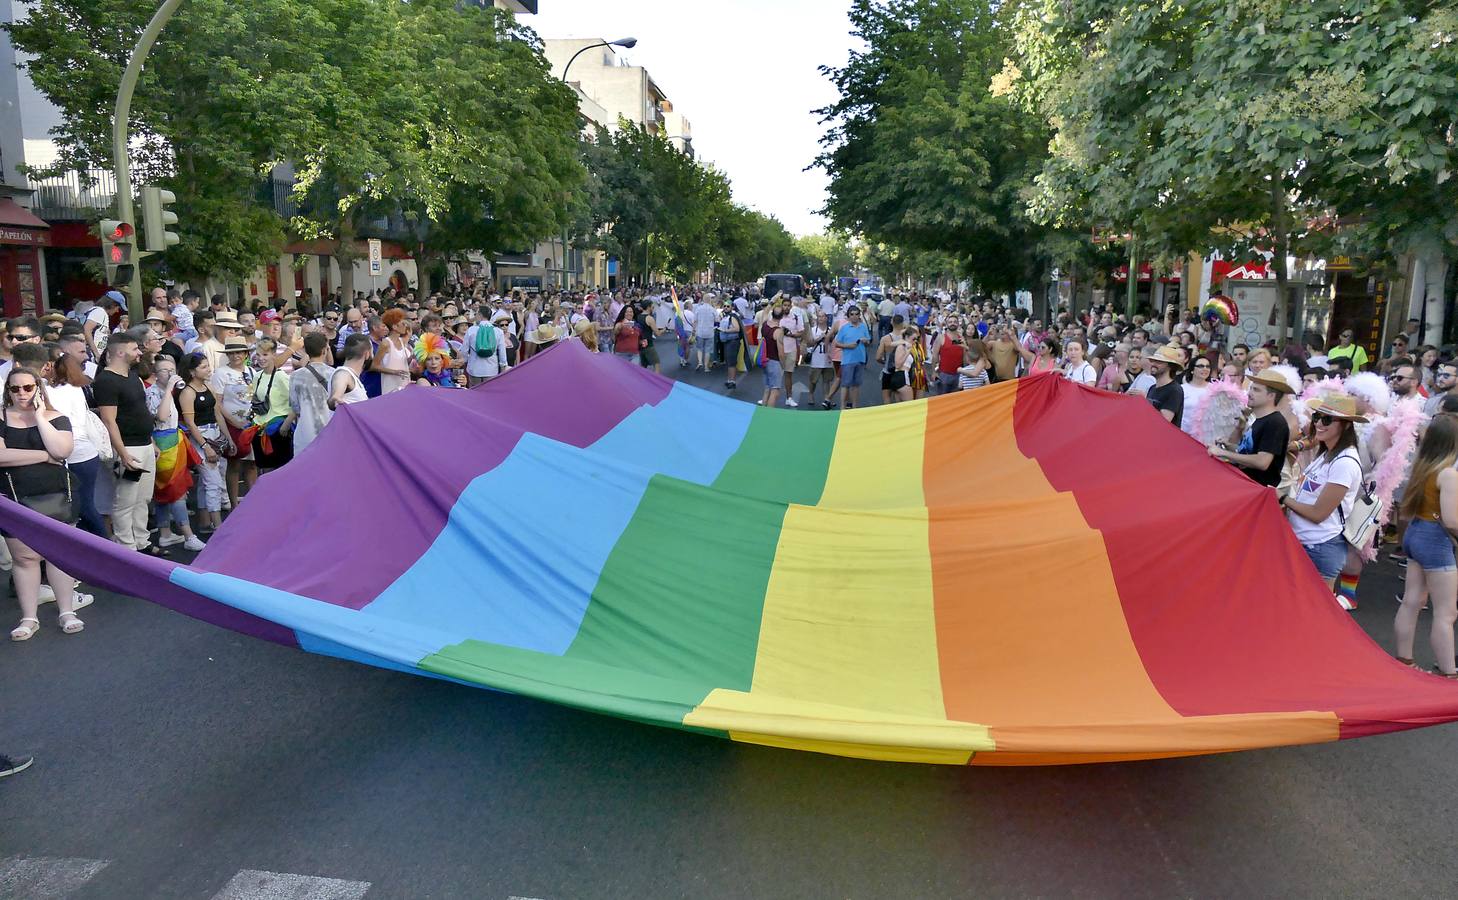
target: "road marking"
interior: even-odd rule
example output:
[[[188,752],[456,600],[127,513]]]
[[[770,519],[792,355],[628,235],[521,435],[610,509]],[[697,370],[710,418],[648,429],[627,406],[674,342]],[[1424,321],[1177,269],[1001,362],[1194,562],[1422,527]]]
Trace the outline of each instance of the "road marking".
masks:
[[[79,858],[30,858],[12,857],[0,860],[0,900],[53,900],[66,897],[83,886],[105,868],[111,861]]]
[[[372,884],[366,882],[254,870],[241,870],[211,900],[361,900]]]

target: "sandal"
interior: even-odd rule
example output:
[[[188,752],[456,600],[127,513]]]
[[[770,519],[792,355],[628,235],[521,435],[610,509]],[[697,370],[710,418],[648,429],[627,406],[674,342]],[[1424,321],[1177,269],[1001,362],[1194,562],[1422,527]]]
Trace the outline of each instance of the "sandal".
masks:
[[[28,640],[36,634],[40,628],[40,623],[38,619],[28,617],[20,619],[20,625],[11,632],[10,636],[12,641],[23,641]]]
[[[74,612],[61,613],[58,619],[64,634],[74,634],[84,630],[84,624]],[[71,621],[64,621],[68,616]]]
[[[1451,680],[1458,680],[1458,671],[1451,673],[1444,673],[1436,665],[1431,669],[1431,673],[1445,678]]]
[[[94,603],[95,599],[93,595],[84,593],[78,591],[73,593],[73,610],[78,610]]]
[[[1413,658],[1394,657],[1398,662],[1407,667],[1418,671],[1419,667]]]

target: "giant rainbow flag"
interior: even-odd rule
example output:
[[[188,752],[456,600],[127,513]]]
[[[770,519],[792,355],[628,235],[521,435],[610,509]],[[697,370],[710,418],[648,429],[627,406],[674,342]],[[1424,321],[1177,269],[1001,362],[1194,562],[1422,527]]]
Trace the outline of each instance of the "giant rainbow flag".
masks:
[[[835,413],[763,409],[694,388],[565,342],[472,392],[414,388],[341,409],[318,441],[280,472],[266,476],[191,566],[143,557],[3,502],[0,524],[89,581],[249,634],[314,652],[756,744],[880,759],[958,764],[1045,764],[1153,758],[1331,741],[1458,719],[1458,685],[1398,665],[1340,610],[1293,539],[1271,495],[1217,461],[1137,399],[1096,392],[1048,375],[924,401]]]

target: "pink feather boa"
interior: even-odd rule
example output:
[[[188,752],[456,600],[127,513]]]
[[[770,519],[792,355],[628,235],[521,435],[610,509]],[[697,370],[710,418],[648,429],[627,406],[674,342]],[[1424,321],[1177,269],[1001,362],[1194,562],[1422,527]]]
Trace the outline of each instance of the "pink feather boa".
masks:
[[[1389,447],[1375,463],[1366,480],[1375,483],[1374,497],[1383,504],[1383,512],[1378,520],[1384,527],[1393,516],[1392,501],[1396,490],[1408,473],[1411,459],[1424,418],[1423,401],[1419,396],[1393,400],[1386,416],[1373,418],[1374,430],[1381,429],[1389,436]],[[1370,561],[1378,554],[1375,540],[1372,545],[1362,550],[1363,558]]]
[[[1207,447],[1219,441],[1229,441],[1241,424],[1243,413],[1248,404],[1247,395],[1238,382],[1219,380],[1210,383],[1208,392],[1198,408],[1193,426],[1193,436]]]

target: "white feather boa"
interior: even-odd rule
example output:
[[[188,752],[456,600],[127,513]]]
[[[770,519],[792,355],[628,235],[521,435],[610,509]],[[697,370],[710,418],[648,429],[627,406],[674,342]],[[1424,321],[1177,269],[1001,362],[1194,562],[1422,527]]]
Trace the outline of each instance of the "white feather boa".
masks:
[[[1192,433],[1202,444],[1209,446],[1219,442],[1228,442],[1234,439],[1242,424],[1248,401],[1247,395],[1238,382],[1219,380],[1210,383],[1208,393],[1198,409]]]
[[[1423,399],[1417,395],[1393,400],[1389,405],[1387,415],[1373,418],[1373,428],[1385,431],[1388,437],[1388,449],[1375,462],[1366,479],[1374,484],[1374,497],[1382,503],[1383,511],[1378,521],[1385,526],[1393,517],[1392,501],[1397,488],[1407,476],[1419,433],[1424,422]],[[1368,560],[1375,558],[1377,552],[1375,540],[1372,546],[1363,549],[1362,556]]]

